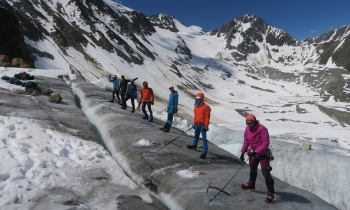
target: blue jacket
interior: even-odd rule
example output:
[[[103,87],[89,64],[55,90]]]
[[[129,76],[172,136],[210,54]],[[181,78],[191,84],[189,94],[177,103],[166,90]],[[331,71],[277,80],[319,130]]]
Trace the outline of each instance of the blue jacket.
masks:
[[[175,92],[170,94],[169,97],[168,105],[167,109],[167,113],[170,114],[174,114],[175,112],[176,109],[177,111],[178,103],[178,93],[176,90]]]
[[[135,99],[136,97],[137,99],[137,89],[136,85],[131,83],[131,84],[128,85],[126,92],[127,95],[133,95]]]
[[[119,89],[119,83],[118,79],[113,80],[113,79],[110,78],[110,75],[108,78],[110,82],[113,82],[113,88],[117,90]]]

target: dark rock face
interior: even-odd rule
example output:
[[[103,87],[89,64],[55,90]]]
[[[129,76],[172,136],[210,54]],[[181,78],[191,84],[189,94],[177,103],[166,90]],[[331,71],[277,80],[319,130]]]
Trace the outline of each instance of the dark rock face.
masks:
[[[0,54],[2,58],[0,61],[0,66],[13,66],[13,59],[20,61],[16,67],[29,68],[34,68],[34,61],[30,56],[29,52],[26,47],[23,37],[19,29],[20,28],[19,23],[15,15],[10,10],[0,6]]]
[[[187,62],[188,60],[192,59],[191,51],[187,46],[184,40],[179,37],[179,38],[181,41],[177,47],[175,48],[175,52],[179,54],[182,54],[185,60],[186,58]]]
[[[134,11],[124,11],[124,13],[118,13],[103,1],[89,0],[85,1],[79,0],[73,0],[69,2],[69,6],[73,6],[77,9],[73,12],[66,11],[63,3],[54,4],[51,2],[40,2],[40,6],[48,15],[47,17],[42,14],[41,11],[36,8],[33,3],[27,0],[21,0],[13,3],[13,7],[16,11],[16,15],[21,23],[21,32],[32,41],[46,40],[46,37],[51,37],[63,53],[67,56],[67,48],[72,47],[79,52],[83,54],[86,60],[92,63],[99,63],[86,53],[84,49],[88,44],[96,45],[109,52],[114,53],[129,63],[143,64],[143,58],[140,53],[154,60],[154,56],[148,49],[139,39],[136,34],[144,41],[150,44],[146,37],[154,33],[155,30],[147,18],[141,13]],[[38,50],[32,47],[28,49],[33,55],[52,59],[55,57],[49,53]],[[41,24],[46,21],[50,23],[52,18],[54,26],[50,29]],[[128,44],[125,40],[125,38],[131,39],[134,43],[138,51]],[[104,15],[110,16],[111,21],[107,23],[100,19]],[[106,33],[102,33],[98,26],[105,29]],[[67,19],[67,16],[72,17]]]
[[[176,26],[174,21],[174,17],[171,17],[167,15],[163,14],[159,14],[155,15],[151,15],[147,17],[150,22],[151,22],[153,26],[156,26],[163,29],[166,29],[173,32],[179,32],[179,31]]]
[[[296,44],[296,40],[286,33],[280,30],[274,28],[270,26],[264,21],[260,18],[250,14],[248,14],[242,17],[235,18],[223,25],[220,29],[216,29],[209,34],[211,35],[215,35],[219,37],[224,33],[226,40],[226,48],[230,50],[237,49],[238,53],[232,53],[232,56],[238,61],[245,60],[248,54],[255,53],[259,52],[260,50],[256,43],[257,42],[264,42],[269,43],[273,45],[281,46],[285,44],[290,45]],[[239,33],[243,38],[240,43],[236,46],[232,46],[231,43],[232,39],[236,39],[235,34]],[[248,27],[245,31],[243,26],[242,25],[246,24],[250,24],[249,29]],[[266,40],[264,40],[264,36],[266,36]],[[243,53],[245,55],[239,55]]]
[[[307,38],[303,40],[303,42],[307,42],[309,44],[318,44],[322,42],[329,41],[335,41],[342,37],[343,36],[348,32],[350,31],[350,27],[348,26],[344,26],[333,30],[331,30],[315,38]]]

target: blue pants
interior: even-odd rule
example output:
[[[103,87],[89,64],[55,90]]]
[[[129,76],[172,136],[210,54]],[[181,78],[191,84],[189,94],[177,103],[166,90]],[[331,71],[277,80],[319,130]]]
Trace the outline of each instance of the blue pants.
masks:
[[[167,119],[166,123],[170,125],[172,125],[173,118],[174,114],[172,113],[170,114],[168,113]]]
[[[194,128],[195,132],[194,133],[194,139],[192,145],[197,146],[199,139],[200,132],[202,135],[203,146],[202,149],[203,153],[207,153],[208,149],[206,134],[206,131],[204,131],[201,129],[205,126],[203,125],[195,125]]]

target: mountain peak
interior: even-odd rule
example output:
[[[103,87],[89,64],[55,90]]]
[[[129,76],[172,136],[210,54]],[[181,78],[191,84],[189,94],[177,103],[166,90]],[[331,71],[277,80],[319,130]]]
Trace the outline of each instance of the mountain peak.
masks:
[[[177,17],[167,15],[162,13],[157,14],[151,15],[147,17],[150,22],[151,22],[153,26],[156,26],[163,29],[166,29],[173,32],[179,32],[178,28],[177,28],[174,20],[181,22],[176,18]]]

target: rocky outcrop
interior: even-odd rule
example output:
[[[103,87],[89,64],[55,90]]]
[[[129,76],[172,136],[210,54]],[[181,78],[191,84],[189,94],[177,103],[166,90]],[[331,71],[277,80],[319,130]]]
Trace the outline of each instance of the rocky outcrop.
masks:
[[[24,38],[21,33],[19,29],[20,29],[19,21],[17,19],[15,15],[11,10],[4,7],[0,7],[0,66],[11,67],[34,68],[34,62],[30,55],[25,43]]]

